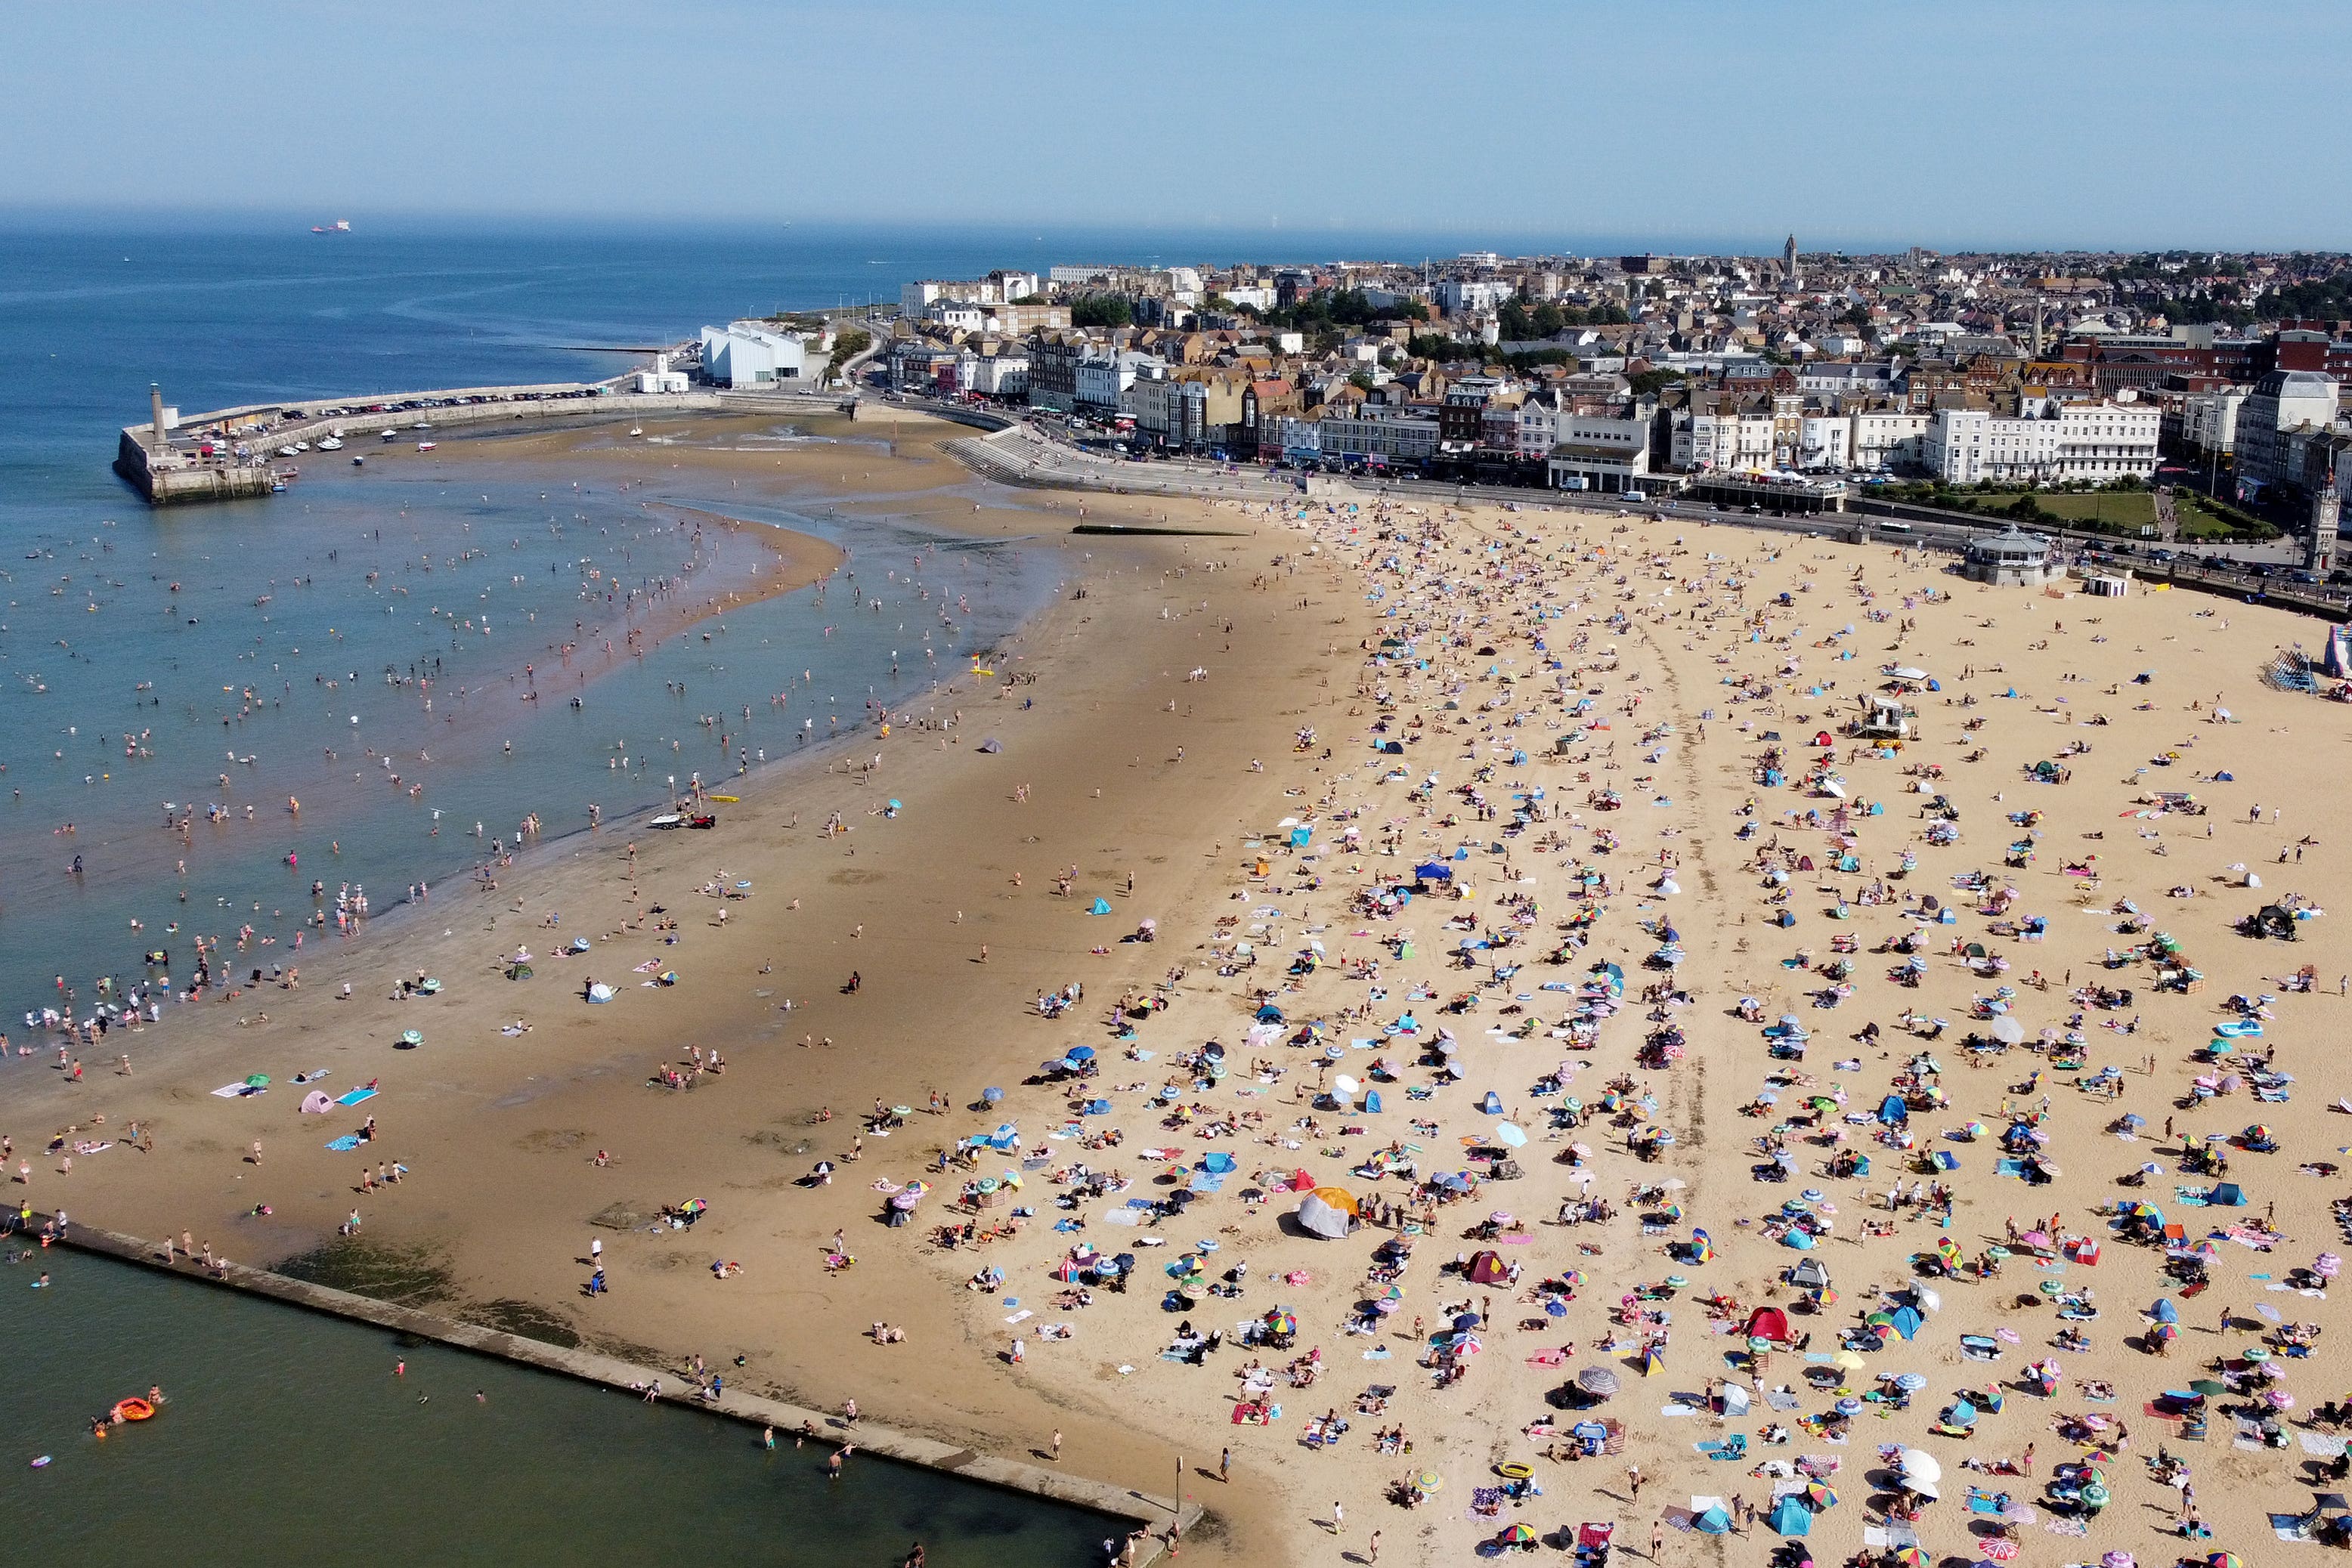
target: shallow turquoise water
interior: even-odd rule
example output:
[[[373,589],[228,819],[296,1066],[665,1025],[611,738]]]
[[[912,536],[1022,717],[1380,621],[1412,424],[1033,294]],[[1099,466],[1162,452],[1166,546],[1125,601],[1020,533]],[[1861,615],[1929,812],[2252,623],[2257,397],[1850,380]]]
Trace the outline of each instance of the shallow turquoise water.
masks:
[[[897,1564],[918,1539],[937,1568],[1039,1568],[1095,1563],[1118,1521],[874,1458],[853,1458],[840,1483],[824,1479],[825,1446],[762,1451],[757,1429],[359,1325],[103,1259],[53,1249],[0,1271],[0,1549],[14,1563],[145,1560],[173,1564],[699,1563]],[[87,1417],[160,1383],[170,1401],[159,1417],[94,1439]],[[28,1288],[46,1266],[52,1287]]]

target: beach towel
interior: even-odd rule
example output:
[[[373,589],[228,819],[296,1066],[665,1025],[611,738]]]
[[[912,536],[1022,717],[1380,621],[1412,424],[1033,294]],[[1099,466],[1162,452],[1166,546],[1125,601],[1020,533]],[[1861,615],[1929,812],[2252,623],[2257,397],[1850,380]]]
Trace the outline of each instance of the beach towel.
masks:
[[[264,1092],[261,1089],[249,1086],[240,1082],[223,1086],[210,1092],[215,1096],[225,1098],[236,1098]]]
[[[331,1152],[346,1153],[357,1149],[362,1142],[356,1134],[345,1134],[325,1144],[325,1148]]]
[[[362,1087],[347,1092],[336,1100],[335,1103],[347,1107],[356,1105],[376,1095],[379,1092],[372,1087]]]

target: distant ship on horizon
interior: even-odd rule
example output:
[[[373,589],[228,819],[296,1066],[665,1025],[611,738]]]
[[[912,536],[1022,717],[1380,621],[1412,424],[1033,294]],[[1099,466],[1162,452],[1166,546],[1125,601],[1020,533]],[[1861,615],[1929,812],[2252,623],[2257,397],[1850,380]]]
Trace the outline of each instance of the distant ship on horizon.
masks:
[[[352,231],[349,220],[338,220],[329,225],[313,225],[310,232],[316,235],[347,234]]]

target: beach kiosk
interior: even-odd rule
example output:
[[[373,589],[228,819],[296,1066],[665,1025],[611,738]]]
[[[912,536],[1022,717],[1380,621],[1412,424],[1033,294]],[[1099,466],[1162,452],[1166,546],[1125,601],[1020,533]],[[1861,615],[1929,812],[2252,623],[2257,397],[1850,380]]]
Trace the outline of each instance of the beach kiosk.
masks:
[[[1998,533],[1972,538],[1968,544],[1961,570],[1972,580],[1999,585],[2040,586],[2052,578],[2051,540],[2045,536],[2026,532],[2012,523]]]
[[[1853,732],[1858,738],[1907,740],[1912,737],[1908,710],[1904,700],[1898,696],[1870,693],[1862,698],[1862,710]]]

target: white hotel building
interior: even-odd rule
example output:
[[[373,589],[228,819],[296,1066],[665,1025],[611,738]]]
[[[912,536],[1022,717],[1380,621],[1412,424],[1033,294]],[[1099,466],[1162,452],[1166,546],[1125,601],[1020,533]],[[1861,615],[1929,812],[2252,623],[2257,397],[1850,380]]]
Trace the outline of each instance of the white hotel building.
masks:
[[[2101,484],[2128,476],[2147,478],[2156,471],[2161,415],[2154,405],[2107,402],[2053,405],[2037,401],[2017,417],[1974,410],[1938,410],[1930,420],[1925,441],[1927,467],[1948,484],[1964,485],[1988,481],[2032,486],[2084,480]]]

